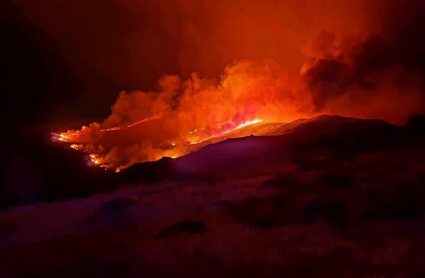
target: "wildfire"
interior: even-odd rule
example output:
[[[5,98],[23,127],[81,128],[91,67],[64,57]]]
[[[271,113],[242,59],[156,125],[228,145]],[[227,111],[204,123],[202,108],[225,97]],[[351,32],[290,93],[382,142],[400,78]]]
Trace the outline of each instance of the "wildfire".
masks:
[[[74,143],[80,141],[84,141],[85,137],[89,137],[93,134],[89,132],[97,132],[96,131],[85,130],[87,131],[69,131],[65,133],[58,134],[56,133],[52,133],[52,141],[54,142],[58,141],[66,143],[72,143],[68,146],[73,149],[89,153],[87,160],[87,166],[99,166],[105,169],[105,170],[110,169],[114,170],[118,173],[125,167],[121,166],[115,167],[115,165],[107,163],[102,153],[91,153],[90,148],[81,143]],[[219,132],[213,135],[199,141],[189,142],[185,138],[186,143],[180,144],[173,142],[170,143],[172,150],[167,149],[165,148],[162,152],[158,152],[157,160],[163,157],[177,158],[198,148],[189,148],[192,146],[196,146],[215,138],[219,138],[232,132],[248,126],[264,122],[260,119],[254,119],[256,120],[247,121],[237,125],[233,123],[228,123],[223,127],[219,128]],[[104,133],[116,131],[121,131],[152,120],[159,119],[157,115],[123,126],[118,126],[111,128],[101,129],[97,130]],[[189,132],[188,137],[198,133],[197,129]]]
[[[217,143],[227,138],[257,135],[255,130],[248,133],[243,133],[243,128],[266,122],[284,122],[312,115],[309,105],[310,98],[296,87],[292,87],[290,80],[279,71],[273,72],[279,67],[268,62],[246,62],[237,64],[226,69],[225,74],[221,80],[201,79],[194,73],[189,80],[182,80],[175,76],[165,76],[159,82],[159,91],[153,92],[134,91],[121,93],[112,109],[111,116],[101,123],[93,123],[78,130],[72,130],[62,133],[52,133],[51,141],[67,143],[72,148],[87,154],[87,164],[113,170],[118,172],[136,163],[159,160],[164,157],[177,158],[200,149],[208,142]]]

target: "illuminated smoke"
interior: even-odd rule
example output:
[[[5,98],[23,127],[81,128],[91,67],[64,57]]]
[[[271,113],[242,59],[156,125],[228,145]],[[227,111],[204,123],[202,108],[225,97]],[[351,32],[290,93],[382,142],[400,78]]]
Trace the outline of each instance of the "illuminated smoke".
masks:
[[[52,133],[52,140],[69,143],[72,148],[88,153],[93,164],[112,169],[120,169],[128,167],[137,162],[154,161],[166,156],[176,158],[198,149],[213,138],[217,141],[235,131],[247,126],[267,122],[286,122],[312,115],[313,109],[309,95],[284,73],[276,62],[269,61],[257,62],[243,61],[228,67],[220,80],[202,79],[195,74],[188,80],[182,80],[176,76],[164,76],[159,82],[160,92],[148,92],[134,91],[121,93],[112,109],[112,114],[102,124],[94,123],[87,127],[58,134]]]

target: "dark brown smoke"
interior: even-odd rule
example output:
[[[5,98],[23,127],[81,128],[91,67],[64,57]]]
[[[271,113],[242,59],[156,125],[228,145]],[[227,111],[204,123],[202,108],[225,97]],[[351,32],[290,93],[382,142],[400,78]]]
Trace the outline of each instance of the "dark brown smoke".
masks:
[[[303,77],[312,94],[314,104],[318,111],[333,111],[341,113],[349,113],[356,116],[383,118],[390,121],[398,123],[404,122],[410,114],[417,112],[424,112],[425,56],[425,39],[421,34],[425,34],[425,5],[423,1],[409,1],[392,6],[388,4],[383,6],[383,12],[391,11],[385,19],[381,30],[377,30],[367,36],[355,35],[340,39],[332,32],[322,31],[313,44],[313,48],[317,51],[304,70]],[[395,6],[399,11],[394,10]]]

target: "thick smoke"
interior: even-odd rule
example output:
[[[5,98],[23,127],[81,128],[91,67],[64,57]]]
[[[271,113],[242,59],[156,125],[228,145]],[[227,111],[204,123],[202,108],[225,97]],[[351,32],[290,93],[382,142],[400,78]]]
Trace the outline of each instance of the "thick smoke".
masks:
[[[200,78],[195,72],[188,80],[182,80],[177,76],[165,76],[158,82],[158,90],[147,92],[137,91],[121,92],[112,109],[112,114],[102,124],[94,123],[80,131],[70,131],[62,135],[62,140],[77,144],[72,147],[91,153],[93,161],[109,168],[128,167],[136,162],[157,160],[164,156],[177,157],[201,147],[198,143],[224,134],[244,124],[255,121],[276,122],[287,122],[312,115],[314,108],[309,94],[299,86],[299,82],[290,79],[277,63],[270,61],[253,62],[249,61],[242,61],[226,68],[224,75],[219,79]],[[141,119],[147,119],[136,125]]]
[[[339,39],[333,33],[324,31],[318,36],[313,45],[316,52],[306,65],[303,71],[303,78],[311,92],[314,104],[317,110],[362,117],[376,117],[400,124],[406,121],[407,117],[413,113],[424,112],[425,52],[425,39],[421,34],[425,34],[425,4],[421,1],[417,1],[408,5],[399,5],[403,10],[403,16],[407,12],[410,17],[406,18],[398,16],[388,19],[381,31],[373,33],[365,37],[355,36]]]

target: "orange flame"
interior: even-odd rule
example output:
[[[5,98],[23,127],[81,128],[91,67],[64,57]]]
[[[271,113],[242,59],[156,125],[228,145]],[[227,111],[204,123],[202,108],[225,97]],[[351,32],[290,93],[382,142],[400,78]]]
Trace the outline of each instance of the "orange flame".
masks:
[[[211,140],[211,139],[218,138],[225,135],[248,126],[264,122],[260,119],[249,121],[240,124],[232,128],[224,130],[219,133],[213,135],[199,141],[187,142],[181,145],[171,142],[170,144],[174,151],[164,152],[163,157],[167,156],[171,158],[177,158],[198,148],[189,148],[192,146],[200,145]],[[61,134],[52,133],[52,141],[58,140],[65,143],[76,142],[83,139],[83,137],[90,134],[88,131],[80,132],[69,131]],[[117,173],[127,167],[121,166],[115,167],[115,165],[108,164],[108,163],[101,154],[90,153],[88,165],[90,166],[95,165],[107,169],[113,169]],[[101,132],[106,132],[117,131],[133,127],[137,125],[154,119],[160,119],[156,116],[153,116],[125,126],[119,126],[111,128],[98,130]],[[69,146],[76,150],[80,150],[86,152],[90,151],[82,144],[76,144],[74,143]],[[188,133],[191,135],[198,132],[196,130]],[[229,125],[233,127],[233,124]]]
[[[263,120],[252,120],[254,121],[249,121],[241,124],[234,128],[229,130],[227,130],[219,134],[216,134],[208,138],[195,142],[188,143],[188,145],[197,145],[208,141],[214,138],[216,138],[229,133],[240,129],[250,125],[263,122]],[[189,134],[193,134],[193,131],[192,133]]]

